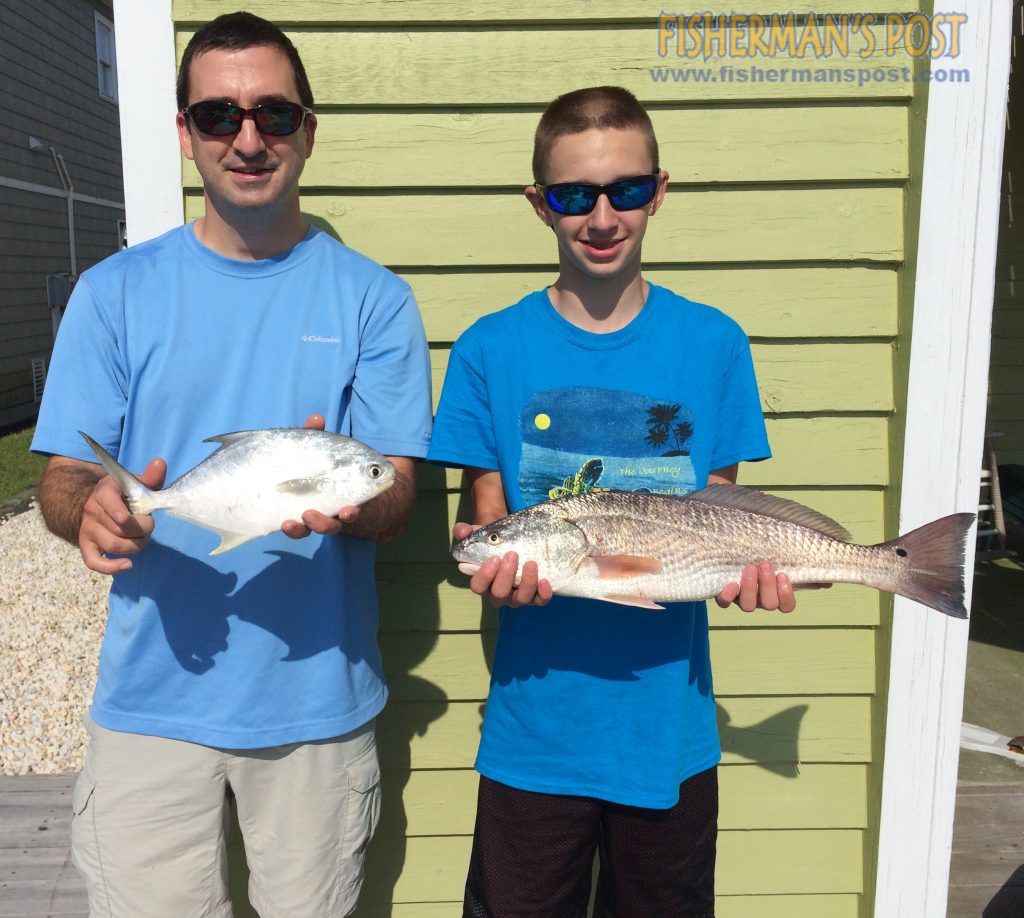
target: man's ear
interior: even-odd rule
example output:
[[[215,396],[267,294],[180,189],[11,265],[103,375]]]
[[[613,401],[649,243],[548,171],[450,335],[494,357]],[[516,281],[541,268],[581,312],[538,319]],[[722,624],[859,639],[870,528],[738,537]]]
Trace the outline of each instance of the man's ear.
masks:
[[[313,150],[315,133],[318,124],[316,115],[312,113],[306,116],[303,127],[306,133],[306,155],[307,160],[311,155]]]
[[[185,157],[190,160],[194,159],[192,148],[192,137],[187,117],[179,111],[176,115],[176,125],[180,146]]]
[[[538,217],[545,225],[552,226],[552,221],[551,214],[543,194],[539,190],[535,184],[527,186],[524,190],[524,194],[529,201]]]

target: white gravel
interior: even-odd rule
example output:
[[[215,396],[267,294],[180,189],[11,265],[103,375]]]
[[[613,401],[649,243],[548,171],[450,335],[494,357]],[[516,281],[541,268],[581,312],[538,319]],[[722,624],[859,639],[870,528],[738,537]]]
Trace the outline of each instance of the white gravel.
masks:
[[[105,626],[109,578],[86,570],[77,549],[47,532],[37,505],[0,523],[0,773],[11,775],[32,773],[51,774],[82,770],[86,740],[83,720],[93,692],[99,648]]]

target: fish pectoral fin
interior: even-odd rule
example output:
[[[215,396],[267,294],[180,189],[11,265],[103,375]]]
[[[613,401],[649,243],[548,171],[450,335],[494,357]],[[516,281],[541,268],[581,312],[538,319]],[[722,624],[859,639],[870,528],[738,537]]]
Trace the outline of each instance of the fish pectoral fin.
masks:
[[[319,494],[326,482],[326,479],[319,477],[309,477],[303,478],[293,479],[281,482],[275,487],[279,493],[299,496]]]
[[[221,542],[214,550],[210,552],[210,556],[222,554],[249,542],[259,537],[258,535],[218,530],[214,530],[221,538]]]
[[[661,572],[663,568],[662,562],[654,558],[626,555],[617,555],[613,556],[594,556],[589,559],[597,566],[599,579],[616,579],[627,578],[647,574],[656,574]]]
[[[604,601],[617,604],[655,610],[664,610],[665,607],[643,597],[624,595],[609,594],[601,597]]]

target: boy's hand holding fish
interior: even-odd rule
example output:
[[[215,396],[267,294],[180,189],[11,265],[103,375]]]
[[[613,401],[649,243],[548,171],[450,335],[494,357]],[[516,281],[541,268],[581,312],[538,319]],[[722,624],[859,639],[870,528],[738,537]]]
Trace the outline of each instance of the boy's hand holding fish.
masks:
[[[528,559],[523,566],[522,575],[518,575],[519,558],[515,552],[509,552],[502,558],[494,557],[485,562],[471,578],[469,584],[472,591],[484,597],[495,607],[541,606],[549,602],[553,594],[550,583],[538,577],[538,564]],[[453,528],[453,537],[459,542],[481,526],[457,522]]]
[[[796,604],[793,585],[785,573],[776,573],[772,563],[763,559],[756,564],[748,564],[744,567],[739,581],[730,583],[714,597],[719,608],[727,608],[735,603],[743,612],[751,612],[757,609],[787,613],[794,611]]]

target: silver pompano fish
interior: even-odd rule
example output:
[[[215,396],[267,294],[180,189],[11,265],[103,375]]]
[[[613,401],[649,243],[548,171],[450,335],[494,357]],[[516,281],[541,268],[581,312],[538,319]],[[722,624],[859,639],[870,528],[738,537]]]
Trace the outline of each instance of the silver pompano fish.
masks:
[[[736,485],[715,485],[683,497],[619,491],[593,492],[538,504],[488,524],[454,545],[452,553],[464,573],[473,574],[489,557],[516,550],[522,563],[533,559],[556,593],[658,609],[657,602],[702,600],[717,595],[727,583],[738,581],[744,565],[766,559],[795,584],[845,582],[862,584],[907,597],[956,618],[965,618],[964,591],[965,541],[975,514],[953,514],[891,541],[872,546],[854,544],[841,524],[803,505]]]
[[[80,431],[108,473],[117,480],[133,513],[149,514],[158,509],[212,531],[222,538],[212,555],[220,554],[279,529],[287,519],[300,519],[303,512],[312,509],[333,516],[343,507],[361,505],[389,488],[395,480],[395,468],[389,460],[365,444],[342,435],[309,428],[282,428],[227,433],[204,440],[222,444],[216,451],[168,487],[155,492],[139,482],[91,437]]]

